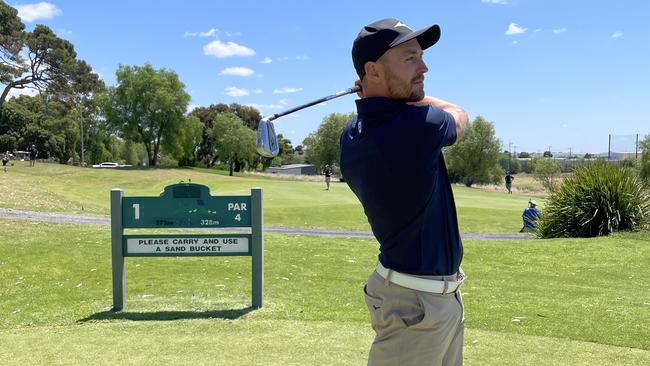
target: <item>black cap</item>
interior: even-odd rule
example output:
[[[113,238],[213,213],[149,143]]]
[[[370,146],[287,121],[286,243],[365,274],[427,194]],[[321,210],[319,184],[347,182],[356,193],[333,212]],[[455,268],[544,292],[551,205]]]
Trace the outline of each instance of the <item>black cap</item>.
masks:
[[[440,27],[436,24],[430,27],[413,32],[410,28],[400,21],[392,18],[388,18],[377,21],[366,26],[360,31],[353,44],[352,51],[352,57],[355,69],[362,80],[365,75],[364,67],[366,62],[372,61],[376,61],[387,51],[391,48],[411,40],[415,38],[423,50],[432,46],[440,39]]]

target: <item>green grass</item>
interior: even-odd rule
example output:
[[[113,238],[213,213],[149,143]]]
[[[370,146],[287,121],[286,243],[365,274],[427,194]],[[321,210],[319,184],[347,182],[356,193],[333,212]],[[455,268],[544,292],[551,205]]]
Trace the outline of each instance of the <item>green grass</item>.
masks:
[[[27,167],[28,163],[18,161],[0,181],[0,207],[39,211],[110,215],[109,193],[112,188],[122,188],[126,196],[147,195],[158,195],[165,186],[190,179],[194,182],[209,186],[213,195],[249,194],[252,187],[264,188],[265,222],[266,226],[311,227],[370,231],[361,205],[345,183],[333,183],[331,191],[324,191],[324,182],[311,182],[270,179],[266,177],[243,175],[232,177],[207,169],[157,169],[135,170],[93,169],[53,164],[38,164],[34,167]],[[516,233],[521,228],[521,214],[530,197],[513,195],[454,186],[461,232],[477,233]]]
[[[264,308],[250,312],[250,257],[126,258],[127,307],[123,313],[110,313],[112,298],[109,229],[92,226],[1,220],[0,225],[0,359],[7,365],[167,364],[228,365],[364,365],[372,335],[361,289],[376,260],[377,246],[375,240],[272,235],[266,236]],[[650,233],[618,234],[607,238],[504,241],[466,241],[463,266],[469,277],[465,286],[466,325],[465,356],[467,365],[646,365],[650,363],[650,267]]]

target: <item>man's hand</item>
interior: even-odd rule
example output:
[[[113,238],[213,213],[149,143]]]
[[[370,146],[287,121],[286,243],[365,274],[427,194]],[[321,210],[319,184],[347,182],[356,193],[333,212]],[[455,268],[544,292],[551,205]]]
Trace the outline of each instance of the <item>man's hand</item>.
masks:
[[[439,108],[451,114],[454,118],[456,126],[456,143],[460,140],[464,134],[466,127],[468,123],[468,117],[466,112],[459,106],[443,100],[429,96],[425,96],[421,101],[415,102],[408,103],[408,104],[418,106],[424,106],[431,105]]]
[[[360,87],[359,93],[358,91],[357,93],[358,97],[360,98],[364,98],[364,96],[362,82],[360,79],[357,79],[354,84],[356,86]]]

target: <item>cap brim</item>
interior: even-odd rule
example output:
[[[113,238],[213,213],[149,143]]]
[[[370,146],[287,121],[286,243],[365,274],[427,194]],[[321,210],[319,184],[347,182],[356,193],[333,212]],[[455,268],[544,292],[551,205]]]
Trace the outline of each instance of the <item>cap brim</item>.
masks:
[[[391,48],[416,38],[423,51],[437,43],[440,38],[441,33],[440,28],[436,23],[433,26],[416,31],[409,34],[403,37],[395,39],[391,44]]]

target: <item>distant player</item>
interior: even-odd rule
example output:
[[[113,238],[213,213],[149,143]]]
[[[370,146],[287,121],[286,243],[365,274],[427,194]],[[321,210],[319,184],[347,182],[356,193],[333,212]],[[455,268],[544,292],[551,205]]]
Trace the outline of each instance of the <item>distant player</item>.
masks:
[[[512,194],[512,183],[514,179],[514,178],[511,174],[511,172],[507,172],[507,173],[504,179],[506,188],[509,194]]]
[[[333,173],[333,171],[329,165],[326,165],[324,169],[323,168],[323,173],[325,177],[325,180],[327,188],[325,189],[329,190],[330,189],[330,185],[331,177]]]

